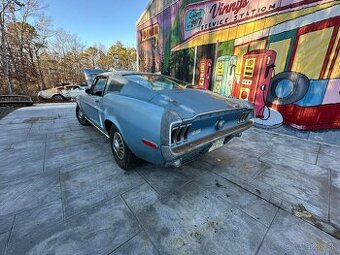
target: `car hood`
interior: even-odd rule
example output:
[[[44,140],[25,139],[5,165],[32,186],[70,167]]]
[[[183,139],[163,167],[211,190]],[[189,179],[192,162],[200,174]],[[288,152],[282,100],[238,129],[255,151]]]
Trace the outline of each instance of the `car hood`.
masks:
[[[244,108],[252,108],[252,106],[249,102],[232,98],[223,97],[217,94],[210,91],[206,91],[191,89],[177,90],[164,90],[157,95],[152,98],[151,102],[155,104],[163,107],[169,110],[175,111],[182,119],[191,118],[198,114],[207,112],[237,109]]]
[[[91,85],[93,81],[96,76],[102,73],[107,72],[107,70],[99,69],[83,69],[82,72],[83,72],[85,77],[86,83],[88,86],[92,86]]]

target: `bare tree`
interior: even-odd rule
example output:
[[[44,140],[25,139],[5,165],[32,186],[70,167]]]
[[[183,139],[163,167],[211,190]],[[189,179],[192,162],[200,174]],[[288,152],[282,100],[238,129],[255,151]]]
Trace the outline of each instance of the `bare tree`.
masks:
[[[52,26],[49,18],[44,15],[40,0],[8,0],[0,0],[0,52],[1,58],[0,65],[0,91],[8,94],[17,93],[22,93],[30,95],[36,95],[37,91],[62,83],[78,83],[83,81],[82,69],[87,68],[97,68],[106,69],[115,68],[136,70],[136,50],[132,47],[127,47],[118,41],[111,46],[108,51],[104,45],[99,44],[95,44],[86,48],[77,36],[62,29],[52,30]]]
[[[9,9],[15,9],[16,7],[20,7],[19,8],[24,6],[24,4],[16,0],[3,0],[1,1],[0,14],[0,20],[1,52],[1,61],[3,72],[5,83],[7,87],[8,93],[8,94],[12,94],[13,92],[13,88],[12,83],[10,78],[9,67],[9,63],[7,51],[6,34],[5,30],[6,18],[7,13]]]

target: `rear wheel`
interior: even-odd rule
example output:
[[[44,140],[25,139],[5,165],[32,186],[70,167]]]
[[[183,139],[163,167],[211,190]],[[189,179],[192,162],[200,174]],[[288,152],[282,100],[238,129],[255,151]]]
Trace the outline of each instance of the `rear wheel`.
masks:
[[[129,170],[134,167],[137,163],[137,157],[134,155],[126,144],[124,140],[122,135],[118,129],[113,126],[112,126],[110,130],[110,141],[112,152],[114,156],[116,162],[119,166],[121,168],[124,170]]]
[[[85,116],[78,105],[77,104],[76,111],[76,116],[80,124],[84,126],[90,126],[91,124],[86,118]]]
[[[57,94],[52,97],[52,98],[56,100],[64,100],[64,97],[62,95],[58,94]]]

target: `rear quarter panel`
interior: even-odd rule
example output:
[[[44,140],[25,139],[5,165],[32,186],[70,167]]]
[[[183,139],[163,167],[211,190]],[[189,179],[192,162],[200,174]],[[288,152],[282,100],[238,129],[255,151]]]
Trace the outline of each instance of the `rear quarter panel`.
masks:
[[[155,164],[163,164],[164,162],[160,149],[160,140],[161,120],[164,112],[164,108],[151,104],[148,102],[125,96],[119,94],[108,94],[103,97],[102,102],[102,109],[101,118],[103,126],[105,127],[104,122],[108,120],[115,124],[122,134],[126,143],[132,152],[138,157]],[[156,143],[159,147],[155,149],[145,146],[142,142],[143,138]]]

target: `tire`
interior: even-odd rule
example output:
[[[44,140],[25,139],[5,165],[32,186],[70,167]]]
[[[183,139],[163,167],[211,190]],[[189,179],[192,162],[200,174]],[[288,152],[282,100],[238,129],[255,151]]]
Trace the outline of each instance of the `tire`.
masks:
[[[82,112],[79,106],[78,105],[77,103],[76,112],[76,116],[78,120],[79,123],[84,126],[90,126],[91,124],[86,118]]]
[[[271,103],[274,103],[278,105],[286,105],[294,103],[298,101],[304,97],[308,90],[310,82],[307,76],[304,75],[300,73],[292,72],[283,72],[276,75],[271,79],[269,92],[267,97],[267,101]],[[292,85],[292,90],[289,95],[286,96],[281,98],[277,95],[276,91],[277,87],[281,81],[285,81],[283,80],[289,81]]]
[[[118,164],[120,168],[127,171],[127,170],[131,170],[132,168],[136,166],[138,161],[136,156],[134,155],[126,144],[121,133],[120,132],[116,127],[112,126],[110,130],[110,143],[113,155],[117,164]]]
[[[54,95],[51,97],[56,100],[64,100],[65,99],[62,95],[58,94]]]

